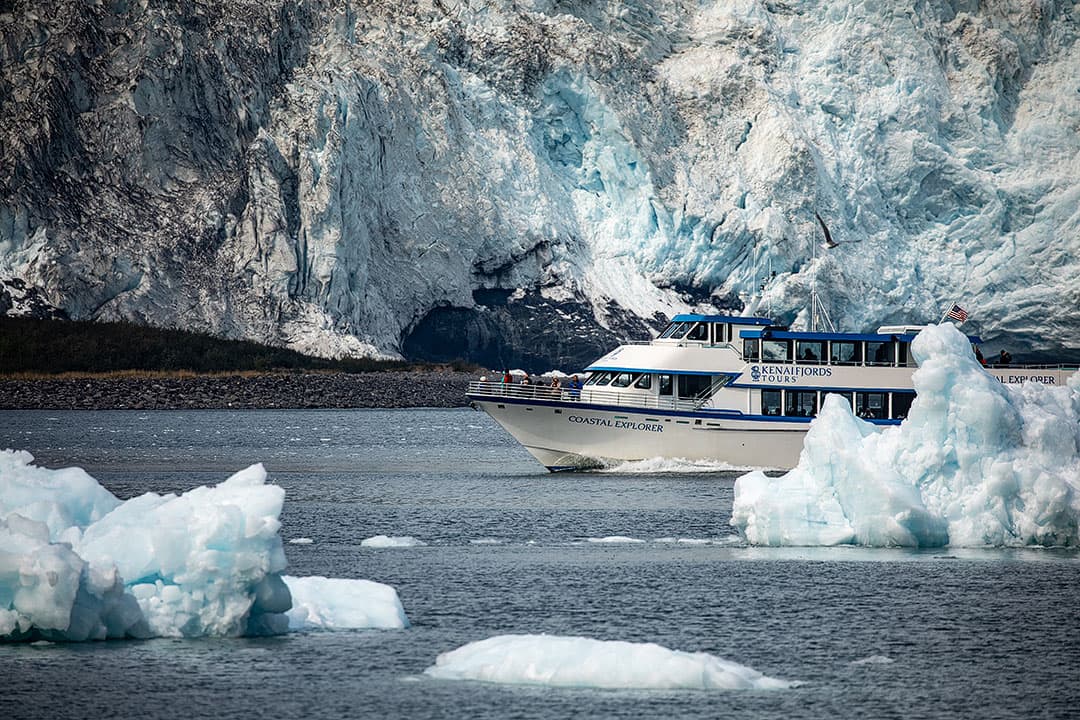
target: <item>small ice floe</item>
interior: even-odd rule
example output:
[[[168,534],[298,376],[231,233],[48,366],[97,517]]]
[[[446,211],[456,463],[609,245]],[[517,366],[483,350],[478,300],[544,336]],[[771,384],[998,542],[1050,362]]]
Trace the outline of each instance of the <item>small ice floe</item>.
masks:
[[[895,662],[893,659],[883,655],[873,655],[853,661],[849,664],[856,666],[867,665],[878,665],[891,664]]]
[[[899,425],[881,429],[855,416],[845,398],[831,393],[807,432],[797,468],[778,478],[755,472],[737,478],[731,521],[748,544],[814,546],[848,544],[879,547],[1077,546],[1080,540],[1080,404],[1080,372],[1059,388],[1030,381],[1015,389],[987,372],[974,357],[970,340],[948,323],[925,328],[911,343],[911,353],[920,365],[911,378],[917,394],[906,419]]]
[[[313,544],[313,540],[311,538],[303,537],[299,537],[297,538],[293,538],[288,541],[290,544],[305,545]]]
[[[502,539],[494,538],[480,538],[476,539],[471,539],[469,544],[480,545],[499,545],[503,543]]]
[[[314,576],[310,577],[282,576],[292,596],[292,607],[287,613],[289,630],[296,630],[317,628],[326,629],[357,629],[361,628],[398,629],[408,627],[409,623],[395,588],[384,584],[362,579],[339,579]]]
[[[412,536],[396,536],[378,535],[364,539],[361,543],[361,547],[380,548],[394,548],[417,547],[426,546],[426,543]]]
[[[435,664],[424,672],[434,678],[453,680],[471,680],[495,683],[613,689],[685,689],[702,690],[725,689],[785,689],[794,685],[790,682],[769,677],[751,668],[703,652],[694,653],[671,650],[656,644],[598,640],[584,637],[537,635],[502,635],[469,644],[438,656]]]
[[[714,544],[718,541],[704,538],[665,537],[654,539],[654,542],[662,544],[701,545],[707,545]]]
[[[635,544],[644,543],[644,540],[626,536],[619,536],[610,536],[594,538],[587,538],[586,541],[590,543],[603,544]]]

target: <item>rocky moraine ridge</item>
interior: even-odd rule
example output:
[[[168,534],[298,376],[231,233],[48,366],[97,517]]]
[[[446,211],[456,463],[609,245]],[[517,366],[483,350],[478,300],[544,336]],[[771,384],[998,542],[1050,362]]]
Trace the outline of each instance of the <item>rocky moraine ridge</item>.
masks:
[[[256,375],[203,375],[168,377],[81,377],[25,380],[0,379],[0,409],[270,409],[349,408],[457,407],[469,405],[465,392],[469,381],[478,377],[462,372],[389,371],[372,373],[279,373]]]
[[[1080,302],[1080,163],[1080,11],[1072,0],[926,0],[915,4],[853,0],[701,2],[697,0],[116,0],[0,0],[0,312],[130,321],[262,342],[328,357],[365,355],[543,370],[580,367],[624,338],[642,338],[677,311],[748,312],[803,328],[812,285],[840,331],[937,320],[954,301],[972,311],[966,330],[1021,357],[1054,357],[1075,346]],[[818,214],[837,246],[823,252]]]

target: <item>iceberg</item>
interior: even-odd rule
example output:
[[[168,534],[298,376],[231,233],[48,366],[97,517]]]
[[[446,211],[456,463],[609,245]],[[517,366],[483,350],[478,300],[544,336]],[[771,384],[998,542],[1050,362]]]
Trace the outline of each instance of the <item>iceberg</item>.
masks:
[[[769,677],[751,668],[702,652],[692,653],[672,650],[656,644],[598,640],[584,637],[537,635],[502,635],[471,643],[438,656],[435,665],[426,669],[425,674],[435,678],[453,680],[472,680],[496,683],[612,689],[782,689],[791,687],[794,683]]]
[[[808,432],[797,468],[776,479],[757,470],[737,479],[731,522],[747,542],[756,545],[838,545],[926,547],[957,546],[1080,546],[1080,374],[1074,374],[1063,388],[1031,383],[1015,388],[1003,384],[979,366],[967,338],[949,323],[925,328],[911,344],[919,368],[912,377],[917,396],[905,421],[883,430],[855,417],[844,398],[830,394]]]
[[[373,627],[404,627],[404,613],[392,587],[354,584],[367,581],[328,581],[323,578],[291,578],[303,603],[295,606],[289,586],[282,574],[287,564],[279,532],[284,490],[268,483],[261,463],[244,469],[214,487],[199,487],[180,495],[148,493],[122,503],[80,468],[52,470],[35,466],[29,452],[0,451],[0,641],[52,640],[75,641],[114,638],[233,636],[284,633],[301,610],[306,625],[357,627],[363,620],[357,608],[372,604],[368,617]],[[323,581],[326,593],[321,606],[309,599],[312,582]],[[398,621],[385,619],[396,611]]]

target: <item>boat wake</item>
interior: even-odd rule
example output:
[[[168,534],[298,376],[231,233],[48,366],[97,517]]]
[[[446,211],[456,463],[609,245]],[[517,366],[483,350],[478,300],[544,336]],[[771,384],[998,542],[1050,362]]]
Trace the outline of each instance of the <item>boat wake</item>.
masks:
[[[620,474],[687,474],[745,472],[763,469],[754,467],[735,465],[717,460],[689,460],[681,458],[670,458],[656,457],[643,460],[618,462],[598,468],[596,472]]]

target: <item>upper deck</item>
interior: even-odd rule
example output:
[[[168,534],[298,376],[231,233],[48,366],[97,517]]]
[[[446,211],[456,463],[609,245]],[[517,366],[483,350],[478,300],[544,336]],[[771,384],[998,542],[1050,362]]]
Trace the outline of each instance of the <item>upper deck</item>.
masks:
[[[470,398],[502,402],[618,409],[627,408],[685,413],[709,418],[718,414],[758,421],[807,422],[816,415],[828,393],[844,395],[860,416],[876,423],[896,423],[906,416],[914,398],[913,374],[918,366],[909,348],[922,326],[883,326],[873,333],[829,333],[789,330],[763,318],[708,315],[678,315],[653,341],[621,345],[588,366],[582,387],[544,387],[483,382],[469,385]],[[1005,385],[1036,381],[1048,385],[1064,385],[1074,367],[1009,365],[986,368]],[[974,346],[982,342],[978,337],[967,336]]]

